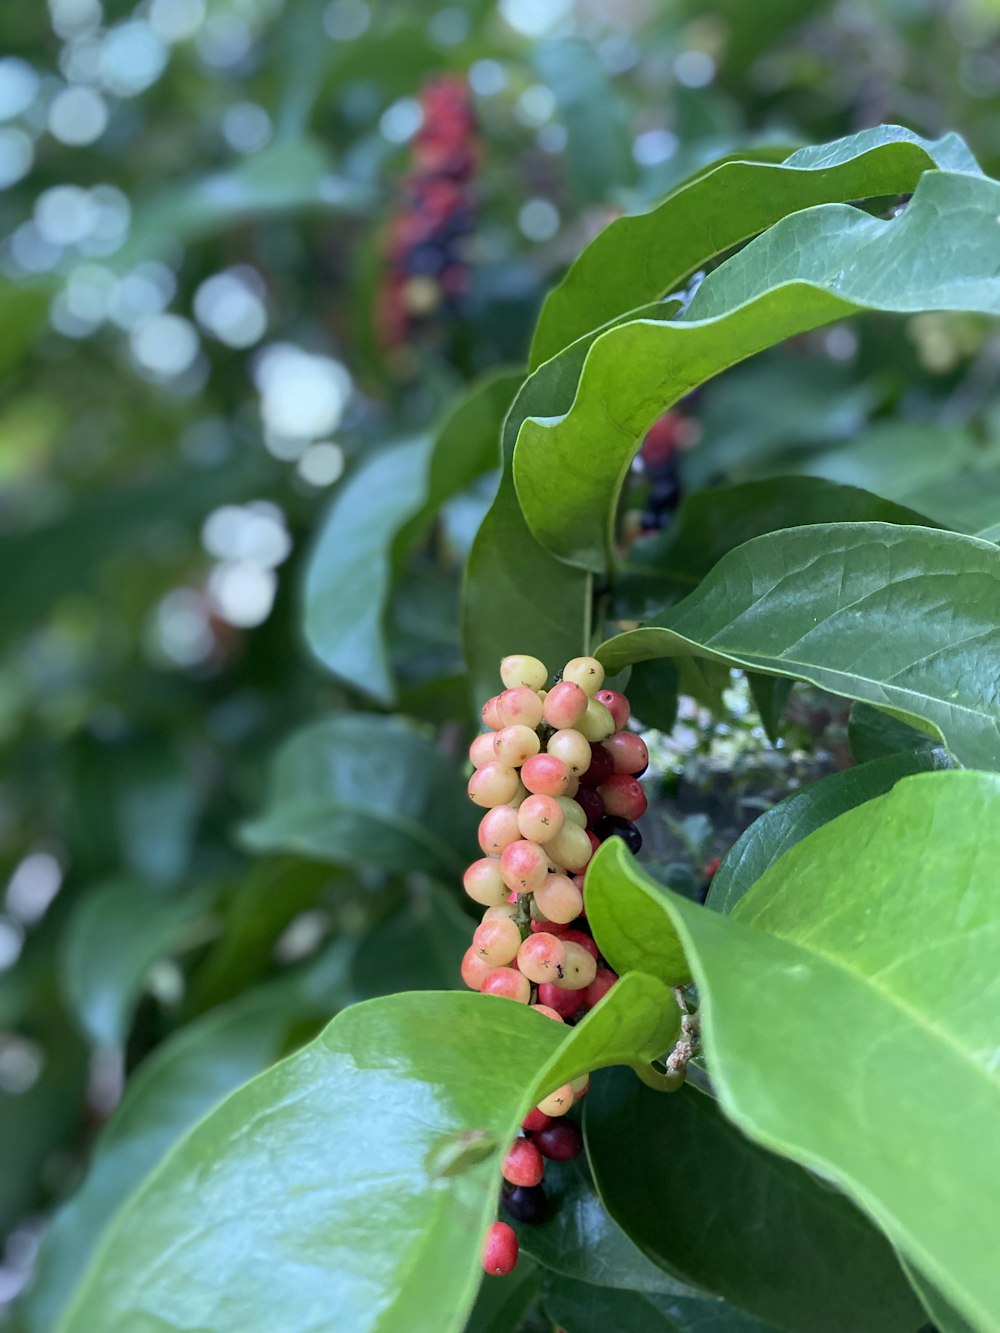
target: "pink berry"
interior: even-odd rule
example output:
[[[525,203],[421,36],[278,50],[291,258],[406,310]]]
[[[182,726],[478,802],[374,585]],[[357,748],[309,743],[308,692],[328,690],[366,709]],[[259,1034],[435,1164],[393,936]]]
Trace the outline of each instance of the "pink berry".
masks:
[[[476,737],[469,747],[469,756],[475,768],[482,768],[486,764],[494,761],[496,757],[493,746],[494,742],[494,732],[486,732]]]
[[[564,874],[549,874],[541,885],[534,890],[536,904],[548,920],[559,925],[567,925],[578,917],[583,905],[583,898],[581,892]],[[566,932],[562,931],[559,937],[566,938]]]
[[[499,730],[502,725],[497,709],[499,696],[494,696],[484,703],[481,714],[484,725],[494,731]]]
[[[579,1129],[572,1120],[560,1119],[533,1134],[533,1141],[543,1157],[557,1161],[567,1161],[576,1158],[582,1150],[583,1142]]]
[[[515,1141],[503,1162],[501,1172],[505,1180],[514,1185],[521,1186],[534,1186],[541,1182],[544,1172],[544,1160],[537,1146],[527,1138],[519,1137]]]
[[[618,980],[617,974],[607,967],[599,967],[594,980],[585,989],[583,993],[587,1007],[592,1008],[602,999]]]
[[[518,823],[518,810],[508,805],[501,805],[488,811],[480,821],[478,834],[480,847],[487,855],[499,857],[506,846],[520,838]]]
[[[460,972],[464,984],[473,990],[478,991],[484,979],[492,969],[492,965],[483,959],[474,948],[470,947],[463,957]]]
[[[569,768],[562,760],[547,754],[539,754],[527,760],[521,769],[521,780],[530,793],[556,797],[566,795],[571,776]]]
[[[496,858],[484,857],[472,862],[463,875],[463,885],[468,896],[481,905],[488,907],[495,907],[505,902],[508,890],[501,873],[500,863]]]
[[[468,793],[473,802],[483,807],[492,808],[505,804],[515,797],[519,789],[519,781],[517,772],[513,767],[494,761],[473,772],[468,784]]]
[[[613,759],[606,742],[601,744],[591,744],[591,764],[582,776],[581,781],[584,786],[598,787],[610,778],[615,771]]]
[[[542,721],[543,704],[537,693],[526,686],[505,690],[498,698],[496,711],[502,727],[517,725],[524,725],[532,729],[536,728]]]
[[[540,741],[536,731],[526,725],[516,724],[504,727],[493,736],[493,746],[496,760],[516,768],[521,766],[526,760],[540,751]]]
[[[609,709],[614,719],[617,731],[624,728],[630,717],[630,706],[625,694],[609,689],[596,692],[595,698]]]
[[[543,1004],[536,1004],[529,1006],[534,1010],[555,1021],[564,1022],[562,1015],[557,1012],[554,1008]]]
[[[539,844],[544,844],[559,833],[565,821],[565,814],[555,797],[544,795],[530,795],[523,801],[517,812],[518,828],[522,837]]]
[[[492,917],[481,922],[473,936],[473,950],[493,969],[508,964],[517,956],[521,943],[520,932],[514,921],[506,917]],[[485,973],[480,982],[480,988],[485,978]]]
[[[551,726],[559,729],[575,727],[586,712],[589,700],[587,694],[579,685],[569,681],[562,681],[554,686],[547,694],[544,702],[543,713],[544,720]]]
[[[482,1251],[482,1267],[487,1274],[500,1276],[509,1274],[516,1266],[518,1255],[518,1243],[515,1231],[506,1223],[497,1220],[487,1228]]]
[[[598,791],[604,802],[607,814],[634,821],[645,813],[648,803],[643,789],[638,780],[626,774],[615,774],[599,787]]]
[[[596,961],[599,957],[599,949],[593,938],[584,932],[577,929],[571,929],[564,932],[561,937],[564,941],[569,941],[585,949]]]
[[[517,952],[517,960],[519,969],[529,980],[538,984],[548,981],[560,980],[565,953],[561,940],[548,931],[530,935],[521,944]]]
[[[619,731],[602,743],[612,758],[612,768],[615,773],[639,776],[648,768],[649,759],[647,746],[640,736],[630,731]]]
[[[528,1005],[531,992],[530,982],[515,969],[508,966],[493,969],[485,977],[480,987],[481,993],[500,996]]]
[[[544,884],[548,874],[549,859],[544,849],[537,844],[521,838],[505,847],[500,857],[500,868],[504,881],[510,890],[525,894],[535,892]]]

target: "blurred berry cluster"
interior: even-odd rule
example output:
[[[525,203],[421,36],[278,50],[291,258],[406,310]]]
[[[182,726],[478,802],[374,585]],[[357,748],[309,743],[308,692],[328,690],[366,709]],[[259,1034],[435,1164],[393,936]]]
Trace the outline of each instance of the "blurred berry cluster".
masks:
[[[387,252],[387,269],[380,295],[379,332],[385,346],[404,344],[426,321],[455,309],[468,289],[469,273],[464,250],[474,222],[474,200],[470,184],[478,161],[475,121],[467,82],[459,76],[447,76],[428,83],[421,96],[422,124],[412,144],[412,166],[403,183],[402,208],[389,225]]]

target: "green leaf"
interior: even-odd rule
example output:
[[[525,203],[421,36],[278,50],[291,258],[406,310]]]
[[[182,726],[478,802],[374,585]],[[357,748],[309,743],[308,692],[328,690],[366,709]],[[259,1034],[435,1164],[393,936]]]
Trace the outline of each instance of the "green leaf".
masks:
[[[752,538],[783,529],[832,522],[880,522],[937,527],[915,511],[864,490],[811,477],[782,477],[698,491],[683,500],[673,523],[664,532],[636,542],[630,550],[616,597],[616,609],[623,618],[648,619],[688,595],[726,554]]]
[[[129,1032],[133,1012],[152,964],[172,951],[195,921],[207,912],[209,900],[203,893],[171,894],[150,891],[133,881],[115,881],[89,891],[70,921],[64,943],[63,983],[66,1001],[83,1031],[98,1046],[122,1046]]]
[[[589,350],[571,409],[550,405],[521,427],[512,469],[527,524],[540,544],[571,564],[597,571],[605,569],[618,495],[639,441],[651,423],[681,396],[720,371],[792,335],[859,311],[962,310],[1000,314],[1000,282],[995,263],[995,228],[1000,209],[1000,183],[978,176],[932,171],[921,177],[911,201],[899,215],[885,221],[841,204],[824,205],[787,216],[708,276],[678,320],[670,323],[633,319],[598,335]]]
[[[886,794],[838,817],[785,853],[727,918],[672,897],[662,899],[687,951],[702,1002],[704,1050],[722,1109],[746,1134],[765,1146],[828,1176],[866,1209],[897,1247],[974,1327],[989,1327],[1000,1304],[1000,1271],[995,1263],[993,1202],[1000,1190],[1000,1088],[994,1056],[1000,1042],[1000,936],[996,930],[995,869],[1000,852],[1000,778],[990,774],[955,771],[907,777]]]
[[[820,779],[803,791],[791,795],[760,816],[741,836],[727,854],[712,881],[706,901],[707,906],[724,914],[729,913],[760,877],[791,847],[815,830],[843,813],[887,792],[904,776],[949,766],[943,751],[929,748],[888,755]]]
[[[574,1280],[603,1287],[672,1295],[705,1295],[666,1273],[646,1256],[611,1217],[595,1190],[585,1165],[578,1159],[568,1163],[546,1163],[545,1188],[551,1204],[550,1215],[543,1224],[517,1226],[521,1251],[529,1254],[547,1269]]]
[[[671,986],[687,985],[691,976],[684,950],[664,910],[664,898],[670,891],[649,877],[618,837],[606,841],[587,869],[586,902],[588,920],[602,953],[614,970],[620,973],[635,970],[654,976]]]
[[[516,1269],[501,1280],[487,1278],[481,1285],[476,1301],[463,1333],[516,1333],[521,1326],[520,1321],[536,1307],[541,1287],[539,1270],[521,1250]]]
[[[677,664],[664,660],[635,663],[628,680],[628,696],[633,716],[647,728],[668,732],[673,728],[676,718],[679,686]]]
[[[934,748],[937,739],[888,712],[860,702],[851,707],[848,724],[848,734],[852,755],[857,764],[863,764],[875,759],[919,749]]]
[[[496,465],[499,431],[519,377],[504,373],[475,385],[434,435],[397,444],[365,459],[337,489],[307,568],[304,593],[306,638],[319,660],[348,685],[382,703],[391,704],[396,696],[396,685],[384,634],[391,589],[412,544],[443,502]]]
[[[443,890],[433,889],[411,896],[367,933],[359,944],[353,961],[351,975],[356,994],[367,998],[400,991],[461,987],[460,966],[475,924]]]
[[[545,302],[532,344],[530,364],[533,370],[581,335],[634,308],[670,292],[707,261],[774,224],[784,215],[819,204],[912,192],[922,172],[936,166],[950,171],[979,171],[963,142],[955,134],[929,142],[898,126],[879,126],[822,146],[801,149],[788,155],[788,148],[765,148],[735,160],[724,160],[680,185],[649,213],[617,219],[589,245]]]
[[[773,1328],[720,1300],[687,1298],[665,1294],[604,1288],[570,1280],[560,1275],[545,1273],[543,1303],[551,1318],[571,1333],[588,1333],[596,1329],[606,1329],[618,1333],[773,1333]]]
[[[758,713],[768,740],[773,744],[777,744],[780,736],[780,725],[792,686],[791,680],[750,672],[748,676],[748,683],[754,706]]]
[[[676,1028],[664,989],[647,976],[623,977],[603,1003],[572,1030],[503,999],[467,993],[394,995],[348,1008],[304,1049],[236,1092],[174,1149],[120,1212],[59,1326],[61,1333],[137,1333],[199,1327],[218,1333],[245,1333],[249,1327],[307,1328],[316,1322],[357,1333],[459,1333],[472,1306],[481,1273],[479,1255],[483,1231],[495,1212],[499,1161],[527,1109],[555,1085],[601,1063],[649,1057],[672,1041]],[[472,1129],[494,1138],[490,1155],[458,1174],[435,1171],[444,1151]]]
[[[588,1151],[600,1193],[611,1214],[643,1251],[670,1272],[722,1296],[757,1317],[794,1333],[843,1333],[913,1333],[922,1314],[889,1244],[847,1199],[795,1165],[752,1144],[724,1119],[712,1099],[687,1087],[672,1095],[660,1094],[617,1070],[595,1079],[586,1099],[585,1122]]]
[[[273,765],[269,797],[262,815],[242,827],[243,842],[256,852],[293,852],[338,864],[361,863],[401,872],[415,870],[451,877],[459,875],[475,853],[476,808],[469,803],[457,764],[440,753],[429,739],[397,719],[372,715],[340,715],[312,725],[295,734],[280,748]]]
[[[62,1208],[46,1231],[31,1289],[18,1310],[26,1333],[50,1333],[115,1211],[181,1137],[228,1094],[284,1054],[289,1033],[300,1020],[324,1018],[344,997],[338,986],[348,951],[342,946],[303,973],[254,991],[188,1025],[156,1049],[129,1080],[124,1098],[102,1134],[84,1184]]]
[[[842,696],[874,704],[906,718],[931,723],[962,766],[992,768],[1000,762],[1000,708],[992,663],[1000,652],[1000,628],[995,611],[1000,600],[1000,551],[993,545],[961,534],[867,522],[798,528],[754,538],[721,560],[695,593],[653,625],[621,634],[602,645],[597,654],[611,674],[634,661],[660,657],[700,657],[806,680]]]
[[[942,1298],[939,1292],[910,1265],[903,1261],[903,1268],[920,1301],[938,1333],[977,1333],[977,1330],[960,1315]]]

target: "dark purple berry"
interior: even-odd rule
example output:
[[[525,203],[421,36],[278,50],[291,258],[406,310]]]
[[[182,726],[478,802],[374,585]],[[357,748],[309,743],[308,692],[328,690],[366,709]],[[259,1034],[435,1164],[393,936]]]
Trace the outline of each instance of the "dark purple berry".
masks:
[[[591,787],[581,786],[574,799],[581,807],[586,815],[588,827],[594,827],[605,814],[605,807],[603,799],[597,791]]]
[[[564,1118],[555,1120],[548,1126],[532,1135],[533,1140],[543,1157],[557,1161],[568,1161],[579,1155],[583,1146],[581,1134],[576,1124]]]
[[[642,846],[642,836],[635,824],[631,821],[619,816],[605,816],[595,828],[596,835],[603,841],[610,837],[615,836],[621,837],[630,851],[634,854],[638,853]]]
[[[501,1197],[503,1207],[515,1220],[532,1225],[540,1224],[545,1220],[548,1209],[548,1202],[544,1186],[516,1186],[504,1185]]]

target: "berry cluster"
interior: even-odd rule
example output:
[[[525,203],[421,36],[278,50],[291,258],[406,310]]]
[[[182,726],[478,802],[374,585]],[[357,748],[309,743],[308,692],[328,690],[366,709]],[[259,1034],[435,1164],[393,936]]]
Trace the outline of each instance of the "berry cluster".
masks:
[[[468,867],[464,877],[465,892],[486,910],[462,962],[462,979],[473,989],[525,1003],[554,1021],[572,1023],[601,1000],[618,978],[604,962],[586,923],[585,871],[596,849],[606,837],[620,836],[633,853],[641,847],[641,836],[633,821],[645,812],[647,801],[639,779],[649,763],[645,743],[628,725],[631,709],[623,693],[603,689],[604,669],[594,657],[571,659],[549,689],[547,667],[535,657],[519,655],[504,658],[499,671],[506,690],[486,702],[482,716],[488,730],[474,740],[469,750],[474,769],[468,787],[470,799],[486,809],[478,833],[483,856]],[[586,1075],[552,1091],[527,1117],[504,1162],[502,1204],[516,1220],[540,1221],[547,1207],[542,1182],[544,1159],[568,1160],[580,1151],[580,1135],[574,1123],[560,1120],[587,1088]],[[509,1273],[517,1259],[517,1238],[507,1223],[495,1222],[488,1231],[482,1265],[491,1274]]]
[[[383,343],[392,347],[407,341],[420,322],[457,305],[468,290],[469,274],[464,253],[465,239],[473,228],[474,204],[470,183],[477,161],[475,123],[468,87],[461,77],[445,77],[428,84],[421,98],[423,119],[412,145],[413,167],[403,184],[403,210],[391,222],[388,239],[388,268],[379,298],[379,326]]]

